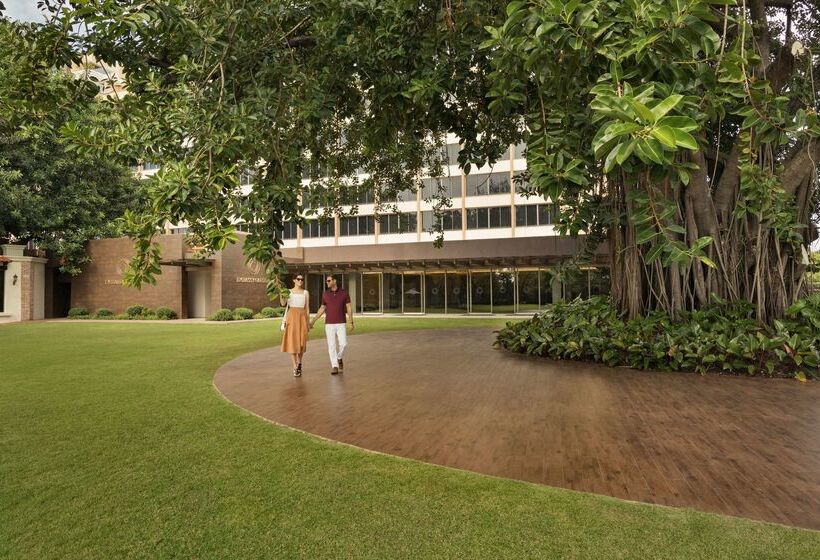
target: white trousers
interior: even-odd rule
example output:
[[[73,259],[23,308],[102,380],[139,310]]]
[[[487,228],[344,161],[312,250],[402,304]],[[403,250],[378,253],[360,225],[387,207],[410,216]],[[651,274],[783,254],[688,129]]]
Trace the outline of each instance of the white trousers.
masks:
[[[346,323],[338,324],[326,324],[325,328],[331,365],[334,369],[339,367],[339,360],[343,358],[343,353],[347,344],[346,329]]]

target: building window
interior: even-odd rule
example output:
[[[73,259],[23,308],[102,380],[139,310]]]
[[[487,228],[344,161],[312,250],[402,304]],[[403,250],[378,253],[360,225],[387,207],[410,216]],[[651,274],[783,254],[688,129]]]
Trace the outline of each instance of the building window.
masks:
[[[380,219],[380,233],[384,234],[403,233],[415,233],[417,230],[417,218],[416,213],[399,213],[397,214],[390,214],[382,215]]]
[[[365,215],[363,216],[350,216],[340,218],[340,227],[339,236],[345,236],[373,235],[375,232],[375,223],[374,216],[370,215]]]
[[[448,198],[456,198],[462,196],[461,185],[461,175],[451,176],[435,178],[427,178],[422,180],[422,198],[428,200],[443,195]]]
[[[460,144],[455,143],[453,144],[447,144],[446,146],[442,146],[441,153],[443,162],[447,165],[458,165],[458,156],[460,152]]]
[[[460,209],[442,211],[438,217],[438,219],[441,225],[441,229],[445,231],[456,230],[462,230],[462,214]],[[435,223],[434,222],[435,217],[433,211],[422,212],[422,226],[425,231],[433,231]]]
[[[323,222],[316,220],[308,222],[303,228],[303,238],[310,238],[333,237],[335,236],[335,224],[334,220],[330,219]]]
[[[177,228],[171,228],[170,233],[173,234],[178,234],[182,235],[187,234],[189,228],[187,227],[179,227]]]
[[[380,196],[380,201],[384,203],[399,202],[416,201],[416,190],[408,188],[399,191],[396,193],[389,194],[385,193]]]
[[[294,223],[290,222],[286,222],[282,231],[281,235],[282,239],[297,239],[298,226]]]
[[[467,208],[467,229],[479,229],[511,227],[511,210],[509,206],[502,207],[480,208]]]
[[[549,225],[556,222],[557,210],[553,204],[532,204],[530,205],[522,205],[516,207],[516,226],[528,226]]]
[[[252,185],[252,169],[245,169],[239,173],[239,184],[243,186]]]
[[[151,171],[160,169],[161,165],[157,163],[149,162],[147,162],[147,161],[143,163],[143,171]]]
[[[4,307],[5,297],[4,293],[5,289],[5,278],[6,268],[0,268],[0,312],[4,312]],[[1,267],[6,265],[0,265]]]
[[[509,173],[503,172],[498,173],[467,175],[467,196],[478,196],[482,195],[510,193],[510,178]]]
[[[356,200],[357,204],[375,204],[375,198],[373,189],[369,188],[360,189],[356,196]]]
[[[524,143],[520,143],[514,146],[514,159],[525,159],[526,144]]]

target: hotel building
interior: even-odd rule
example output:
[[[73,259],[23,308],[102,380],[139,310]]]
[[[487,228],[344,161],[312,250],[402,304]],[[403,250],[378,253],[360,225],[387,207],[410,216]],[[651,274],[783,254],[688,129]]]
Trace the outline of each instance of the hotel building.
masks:
[[[603,247],[592,264],[571,278],[559,278],[554,268],[577,253],[580,241],[556,234],[554,208],[546,198],[523,195],[514,178],[527,168],[522,145],[510,147],[506,158],[465,175],[457,165],[458,140],[450,136],[447,145],[442,177],[422,177],[419,191],[405,191],[390,201],[383,201],[377,217],[376,193],[366,193],[359,199],[357,215],[310,222],[302,228],[291,224],[283,233],[283,254],[291,270],[306,275],[312,312],[318,308],[326,274],[333,274],[350,294],[356,314],[504,314],[531,313],[555,301],[609,292],[608,257]],[[245,265],[240,243],[203,260],[185,243],[185,225],[169,226],[159,239],[162,249],[162,272],[155,285],[136,290],[122,286],[122,271],[133,251],[130,240],[124,238],[92,240],[87,246],[92,260],[81,275],[71,278],[58,274],[54,265],[45,267],[43,310],[39,317],[64,316],[69,307],[86,307],[92,312],[103,306],[119,314],[132,304],[172,307],[181,317],[206,317],[220,308],[249,307],[256,310],[270,303],[265,293],[265,278],[261,267]],[[444,241],[443,248],[434,247],[432,201],[436,193],[444,193],[453,203],[441,216]],[[157,165],[143,164],[134,170],[141,178],[156,173]],[[244,189],[253,189],[247,176],[240,180]],[[385,202],[393,211],[385,214]]]

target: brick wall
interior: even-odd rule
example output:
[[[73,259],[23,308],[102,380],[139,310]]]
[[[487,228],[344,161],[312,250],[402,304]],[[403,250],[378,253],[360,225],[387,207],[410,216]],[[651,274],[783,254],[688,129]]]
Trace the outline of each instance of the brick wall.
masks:
[[[163,265],[161,268],[162,274],[156,277],[156,285],[144,285],[140,290],[122,285],[122,273],[128,261],[134,255],[133,242],[127,238],[91,240],[87,248],[91,261],[84,268],[82,274],[72,279],[71,300],[71,307],[87,307],[91,313],[102,307],[108,308],[115,313],[123,313],[128,306],[139,304],[153,308],[164,306],[172,308],[182,317],[184,312],[184,305],[182,285],[183,277],[183,267]],[[162,260],[182,259],[183,255],[183,235],[162,235],[157,238],[162,251]]]
[[[30,321],[34,319],[34,312],[35,308],[34,297],[34,283],[32,262],[24,261],[20,263],[20,276],[19,280],[21,287],[21,312],[20,321]]]
[[[248,307],[256,311],[266,306],[273,306],[266,293],[266,279],[263,266],[259,265],[250,267],[246,265],[242,247],[246,238],[246,234],[240,234],[239,242],[226,248],[221,254],[220,271],[221,283],[216,286],[221,286],[222,306],[227,308]]]

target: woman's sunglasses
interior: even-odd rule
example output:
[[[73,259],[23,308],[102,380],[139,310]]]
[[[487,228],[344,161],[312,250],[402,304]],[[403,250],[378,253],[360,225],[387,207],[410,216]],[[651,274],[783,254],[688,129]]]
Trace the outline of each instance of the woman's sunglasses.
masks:
[[[295,280],[298,281],[303,281],[303,278],[301,277],[296,277]]]

